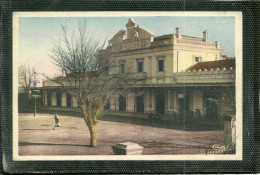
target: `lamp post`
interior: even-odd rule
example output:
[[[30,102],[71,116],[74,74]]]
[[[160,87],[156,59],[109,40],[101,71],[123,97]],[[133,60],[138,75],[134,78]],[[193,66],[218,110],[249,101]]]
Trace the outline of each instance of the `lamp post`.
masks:
[[[36,117],[36,94],[34,94],[34,98],[35,100],[34,105],[35,103],[34,108],[34,117]]]
[[[36,117],[36,113],[37,109],[36,108],[37,104],[36,97],[37,90],[34,90],[35,94],[34,92],[34,117]],[[37,83],[39,83],[39,81],[37,79],[36,74],[38,73],[34,72],[34,78],[33,85],[35,89],[37,87]]]

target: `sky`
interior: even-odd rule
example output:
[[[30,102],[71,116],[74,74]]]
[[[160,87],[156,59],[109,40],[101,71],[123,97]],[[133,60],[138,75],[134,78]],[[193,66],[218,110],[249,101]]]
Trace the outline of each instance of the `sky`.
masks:
[[[38,74],[44,73],[50,75],[56,75],[61,74],[53,64],[50,58],[50,51],[53,46],[53,42],[61,32],[61,24],[66,23],[69,31],[77,30],[79,22],[83,19],[87,21],[87,31],[98,37],[94,38],[101,41],[101,42],[110,40],[119,30],[126,30],[126,24],[131,16],[127,17],[20,17],[19,20],[18,42],[19,52],[19,65],[24,64],[35,67]],[[203,38],[202,32],[206,30],[208,31],[208,41],[213,43],[216,41],[220,41],[221,47],[223,50],[222,55],[226,55],[231,57],[235,57],[235,17],[229,16],[215,16],[201,17],[167,16],[141,17],[135,16],[133,18],[136,23],[154,33],[155,37],[158,36],[170,34],[175,34],[176,32],[175,27],[181,27],[181,34],[191,36]]]

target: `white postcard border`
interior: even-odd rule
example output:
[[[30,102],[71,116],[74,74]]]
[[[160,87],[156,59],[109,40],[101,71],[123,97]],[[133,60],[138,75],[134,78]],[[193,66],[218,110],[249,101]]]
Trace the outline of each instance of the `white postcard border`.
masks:
[[[122,11],[118,12],[14,12],[13,15],[13,161],[33,161],[31,160],[40,161],[38,160],[52,161],[65,160],[63,161],[76,160],[107,160],[111,161],[116,160],[162,160],[160,161],[169,160],[242,160],[242,156],[243,150],[242,145],[243,129],[242,131],[243,98],[242,91],[243,79],[242,69],[243,71],[242,62],[242,12],[163,12],[159,11],[147,12],[127,12]],[[19,46],[18,48],[19,18],[22,17],[116,17],[133,16],[131,17],[139,16],[188,16],[186,17],[194,16],[200,17],[207,16],[230,16],[235,17],[235,46],[236,68],[236,138],[236,154],[208,155],[140,155],[136,156],[128,155],[120,156],[122,155],[84,155],[76,156],[72,155],[66,156],[19,156],[18,151],[18,64]]]

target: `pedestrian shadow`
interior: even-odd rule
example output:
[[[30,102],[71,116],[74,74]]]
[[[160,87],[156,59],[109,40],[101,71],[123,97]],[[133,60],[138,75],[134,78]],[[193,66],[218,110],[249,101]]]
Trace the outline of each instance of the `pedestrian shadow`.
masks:
[[[45,146],[43,145],[48,146],[48,145],[53,146],[51,145],[55,146],[78,146],[87,147],[91,147],[90,145],[86,145],[74,144],[70,144],[56,143],[39,143],[25,142],[19,142],[19,146],[29,146],[36,145],[41,146],[41,145]]]

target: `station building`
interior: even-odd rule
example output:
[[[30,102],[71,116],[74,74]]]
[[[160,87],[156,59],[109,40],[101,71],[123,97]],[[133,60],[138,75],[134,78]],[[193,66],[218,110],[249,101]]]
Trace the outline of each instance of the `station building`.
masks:
[[[215,118],[230,114],[235,111],[234,103],[230,102],[235,100],[235,83],[235,59],[221,55],[222,49],[219,41],[212,43],[208,42],[208,31],[202,31],[201,38],[183,35],[181,30],[178,26],[174,34],[160,36],[156,36],[148,30],[140,26],[131,18],[126,25],[126,30],[121,30],[110,40],[106,50],[110,50],[107,56],[111,59],[115,59],[118,66],[109,70],[109,74],[124,73],[124,71],[130,70],[136,73],[136,85],[139,90],[115,95],[110,98],[109,105],[106,106],[106,110],[115,113],[144,114],[156,113],[165,116],[183,115],[184,113],[195,112],[202,117],[208,117]],[[65,92],[48,80],[43,83],[42,91],[43,95],[43,104],[46,106],[66,108],[77,108],[77,100]]]

